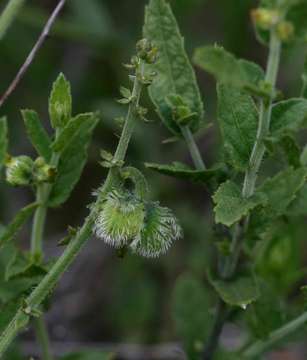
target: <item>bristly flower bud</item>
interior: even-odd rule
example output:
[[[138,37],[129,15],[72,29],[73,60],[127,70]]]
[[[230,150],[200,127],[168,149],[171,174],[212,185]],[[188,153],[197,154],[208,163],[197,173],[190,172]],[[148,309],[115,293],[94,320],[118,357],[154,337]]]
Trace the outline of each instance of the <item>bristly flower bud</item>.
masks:
[[[155,47],[153,45],[148,39],[141,39],[141,40],[137,42],[136,47],[137,52],[137,56],[144,61],[149,64],[152,64],[156,62],[158,53],[158,49]]]
[[[174,215],[171,210],[165,207],[161,207],[158,203],[148,203],[146,210],[145,223],[139,236],[132,242],[130,246],[134,252],[142,256],[150,258],[158,257],[166,252],[174,241],[182,237],[182,230],[177,219]]]
[[[258,9],[254,9],[251,11],[251,15],[252,19],[256,25],[260,28],[264,30],[269,30],[274,26],[280,21],[280,15],[278,11],[273,9],[261,8],[256,8]]]
[[[281,41],[286,42],[290,41],[293,37],[294,35],[295,29],[292,23],[288,21],[281,21],[277,26],[276,30],[277,34]]]
[[[114,190],[108,194],[106,199],[101,206],[101,209],[98,213],[95,223],[94,230],[97,236],[116,248],[122,247],[128,244],[139,234],[142,229],[145,215],[143,203],[128,191],[121,192]]]
[[[50,183],[54,182],[57,174],[57,172],[56,168],[46,163],[44,159],[40,157],[35,160],[34,164],[33,179],[35,183]]]
[[[8,157],[6,161],[6,179],[8,183],[14,186],[26,186],[31,184],[32,180],[33,162],[31,158],[27,156],[20,156],[16,157]]]

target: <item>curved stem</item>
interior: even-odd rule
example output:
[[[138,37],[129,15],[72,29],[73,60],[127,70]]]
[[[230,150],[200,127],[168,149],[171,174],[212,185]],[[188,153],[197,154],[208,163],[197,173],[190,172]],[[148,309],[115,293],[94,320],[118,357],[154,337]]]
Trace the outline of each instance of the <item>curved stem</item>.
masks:
[[[0,40],[2,40],[8,29],[11,24],[24,4],[25,0],[10,0],[3,11],[0,17]]]
[[[255,358],[260,356],[266,351],[279,342],[285,338],[290,335],[304,325],[307,321],[307,311],[300,315],[300,316],[278,329],[274,331],[269,335],[268,340],[260,340],[252,344],[241,353],[244,358]]]
[[[281,42],[276,33],[275,29],[271,29],[269,55],[265,80],[272,87],[272,94],[270,100],[261,100],[258,129],[256,139],[250,159],[249,166],[245,174],[242,192],[242,197],[249,197],[253,195],[258,175],[265,151],[265,146],[264,141],[269,133],[273,98],[273,94],[275,89],[281,53]],[[244,219],[243,223],[237,223],[235,226],[231,246],[231,252],[229,256],[226,260],[221,274],[224,279],[228,279],[232,277],[236,271],[244,239],[244,234],[249,222],[249,218],[248,217]],[[219,307],[211,335],[209,338],[209,342],[205,348],[203,355],[203,360],[211,360],[215,350],[211,345],[211,343],[217,344],[219,338],[223,327],[220,320],[223,316],[225,310],[221,307]],[[214,330],[218,327],[219,331]]]
[[[201,170],[207,169],[198,148],[194,138],[189,127],[187,126],[183,126],[185,127],[181,127],[181,130],[187,145],[196,169]]]
[[[83,225],[75,237],[68,245],[66,249],[43,279],[30,295],[25,299],[26,311],[24,307],[20,308],[0,337],[0,358],[5,352],[7,348],[20,330],[26,326],[29,320],[29,312],[35,311],[48,294],[52,291],[63,274],[78,254],[86,242],[90,237],[92,233],[92,228],[95,220],[96,210],[94,206]],[[124,160],[137,118],[137,110],[142,88],[142,84],[136,75],[134,84],[133,93],[136,100],[130,103],[128,112],[125,123],[114,158],[118,161]],[[116,179],[117,175],[116,168],[110,170],[106,180],[99,192],[99,198],[103,198],[109,191]],[[142,66],[140,76],[142,78],[144,70]]]
[[[49,337],[47,329],[43,317],[39,317],[41,318],[34,319],[34,323],[36,332],[37,339],[40,344],[42,351],[42,359],[45,360],[53,360],[53,357],[51,353],[50,346]]]

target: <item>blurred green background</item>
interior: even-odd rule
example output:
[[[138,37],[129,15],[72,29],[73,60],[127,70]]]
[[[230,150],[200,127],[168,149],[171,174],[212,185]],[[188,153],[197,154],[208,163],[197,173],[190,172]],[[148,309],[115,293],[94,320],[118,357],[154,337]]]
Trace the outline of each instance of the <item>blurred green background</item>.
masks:
[[[53,297],[54,304],[46,315],[52,341],[69,343],[108,342],[158,343],[176,341],[176,337],[170,311],[172,292],[176,278],[187,270],[203,277],[211,258],[210,242],[212,238],[212,217],[209,196],[203,187],[160,176],[146,171],[143,165],[145,161],[167,163],[174,161],[191,162],[185,145],[181,143],[162,144],[164,140],[171,136],[158,120],[151,106],[149,118],[155,122],[139,124],[129,150],[128,162],[144,170],[148,178],[152,197],[173,209],[182,223],[185,235],[184,239],[175,244],[167,255],[157,260],[144,260],[131,255],[119,260],[114,251],[93,237],[75,263],[62,280]],[[89,160],[82,177],[68,202],[59,209],[49,211],[44,246],[49,257],[56,256],[63,251],[55,245],[64,234],[68,225],[79,226],[87,213],[87,205],[93,200],[92,193],[104,179],[106,172],[99,164],[99,149],[113,150],[116,144],[119,127],[113,119],[123,114],[124,108],[115,101],[119,96],[119,85],[128,85],[127,72],[122,66],[134,53],[135,43],[141,36],[145,0],[69,0],[46,42],[19,86],[0,111],[8,116],[10,131],[10,151],[13,155],[34,154],[26,135],[19,109],[29,108],[37,110],[48,128],[47,102],[52,83],[60,71],[71,81],[75,113],[100,110],[101,118],[90,149]],[[256,6],[257,1],[241,0],[171,0],[172,5],[185,38],[187,51],[190,55],[196,46],[217,42],[236,55],[256,62],[265,67],[267,49],[256,41],[249,15],[250,9]],[[1,44],[0,69],[0,92],[4,92],[32,47],[50,13],[57,2],[53,0],[28,0]],[[220,144],[216,121],[216,109],[215,83],[211,77],[196,70],[206,109],[206,116],[213,126],[199,133],[198,142],[207,163],[213,163],[219,156]],[[301,88],[300,77],[303,66],[303,48],[293,47],[285,50],[279,84],[287,96],[296,96]],[[10,188],[2,181],[0,192],[0,221],[6,223],[19,208],[33,200],[33,194],[27,190]],[[20,242],[25,250],[29,243],[29,227],[20,238]],[[31,343],[33,335],[30,331],[22,335],[25,342]],[[143,100],[143,105],[150,104],[146,95]],[[1,0],[0,7],[4,6],[6,1]]]

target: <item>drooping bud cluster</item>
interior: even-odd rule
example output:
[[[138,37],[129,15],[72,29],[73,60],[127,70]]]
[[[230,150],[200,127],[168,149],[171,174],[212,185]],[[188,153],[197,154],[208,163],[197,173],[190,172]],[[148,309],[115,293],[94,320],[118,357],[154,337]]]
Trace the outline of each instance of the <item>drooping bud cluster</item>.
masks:
[[[173,242],[182,236],[182,231],[178,221],[170,209],[161,206],[157,203],[147,202],[139,199],[132,193],[126,190],[118,191],[113,190],[109,193],[98,212],[94,228],[96,235],[108,244],[118,248],[126,247],[131,248],[133,252],[145,257],[157,257],[167,251]]]
[[[55,167],[48,165],[43,158],[39,157],[34,162],[30,157],[22,155],[15,157],[8,156],[6,162],[6,178],[7,182],[13,186],[26,186],[35,184],[46,183],[50,183],[54,181],[57,173]]]

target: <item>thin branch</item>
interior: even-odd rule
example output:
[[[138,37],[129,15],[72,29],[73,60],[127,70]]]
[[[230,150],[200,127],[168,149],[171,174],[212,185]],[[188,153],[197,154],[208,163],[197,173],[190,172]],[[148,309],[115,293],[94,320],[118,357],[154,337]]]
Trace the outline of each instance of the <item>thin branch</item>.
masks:
[[[52,26],[60,12],[64,6],[67,0],[60,0],[58,4],[52,13],[47,22],[45,26],[36,43],[26,59],[24,63],[18,72],[16,76],[6,91],[3,95],[0,100],[0,108],[16,88],[19,83],[32,63],[36,55],[40,49],[50,32]]]

